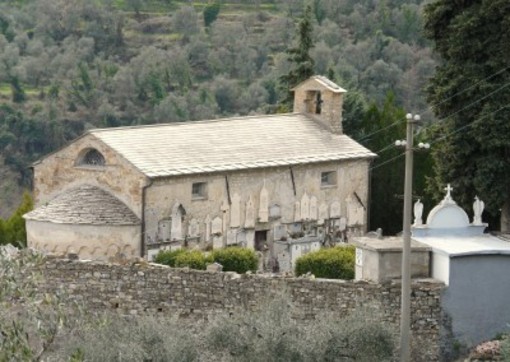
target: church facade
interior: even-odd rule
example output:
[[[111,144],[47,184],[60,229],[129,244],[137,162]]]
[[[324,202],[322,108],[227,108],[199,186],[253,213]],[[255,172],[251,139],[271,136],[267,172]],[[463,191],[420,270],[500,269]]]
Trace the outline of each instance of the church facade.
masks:
[[[293,245],[287,241],[309,239],[319,241],[340,237],[348,231],[362,233],[366,228],[368,193],[368,168],[374,154],[342,133],[342,98],[345,90],[322,76],[315,76],[295,87],[294,113],[266,115],[213,120],[91,130],[62,149],[47,156],[34,165],[34,194],[36,209],[26,215],[28,246],[59,254],[74,252],[82,258],[103,259],[117,255],[152,258],[159,250],[186,247],[208,249],[237,245],[260,250],[272,250],[275,241],[286,241],[289,249]]]

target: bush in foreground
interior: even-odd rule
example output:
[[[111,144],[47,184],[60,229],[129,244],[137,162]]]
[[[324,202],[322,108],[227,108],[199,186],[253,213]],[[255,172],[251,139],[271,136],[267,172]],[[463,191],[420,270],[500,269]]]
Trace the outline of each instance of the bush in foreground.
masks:
[[[297,259],[295,270],[297,276],[310,272],[317,277],[321,278],[340,279],[354,279],[355,246],[349,245],[346,246],[339,246],[332,248],[328,248],[309,253]]]
[[[186,252],[186,250],[184,249],[177,249],[175,250],[162,250],[158,252],[154,259],[154,262],[172,267],[175,267],[175,260],[177,256],[181,254]]]
[[[205,270],[207,265],[212,262],[212,258],[208,257],[202,252],[198,250],[187,250],[184,252],[178,254],[175,258],[175,267],[188,267],[192,269],[201,270]]]
[[[212,259],[223,266],[223,271],[231,271],[239,273],[245,273],[248,271],[255,271],[257,268],[258,260],[256,255],[254,251],[250,249],[238,247],[229,247],[227,248],[214,250],[212,254]]]
[[[395,348],[394,331],[377,319],[378,315],[367,309],[344,318],[329,313],[318,315],[316,320],[302,321],[294,319],[292,304],[287,296],[277,296],[270,300],[260,303],[261,309],[248,313],[233,313],[221,315],[210,321],[195,322],[178,319],[145,317],[124,318],[112,315],[100,321],[96,321],[85,326],[68,338],[58,351],[48,357],[58,360],[68,360],[70,355],[79,356],[75,361],[216,361],[277,362],[290,361],[294,362],[317,361],[352,361],[381,362],[395,360],[393,355]]]

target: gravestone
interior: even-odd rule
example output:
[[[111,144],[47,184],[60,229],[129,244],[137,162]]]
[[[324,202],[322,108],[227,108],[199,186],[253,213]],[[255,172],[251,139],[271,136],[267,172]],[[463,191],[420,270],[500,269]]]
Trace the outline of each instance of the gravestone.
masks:
[[[228,201],[226,200],[224,200],[220,208],[220,209],[222,213],[222,227],[223,231],[226,231],[228,228],[228,220],[230,207]]]
[[[274,225],[273,232],[273,239],[276,240],[281,240],[287,238],[287,231],[286,226],[281,224],[276,224],[278,225]]]
[[[176,203],[173,208],[172,210],[171,219],[171,240],[182,240],[183,238],[182,227],[182,221],[184,214],[185,214],[184,209],[180,203]]]
[[[346,200],[347,208],[347,216],[348,226],[364,225],[364,209],[356,198],[352,198],[350,194]]]
[[[281,218],[281,209],[280,205],[276,204],[274,204],[270,206],[269,211],[269,218],[273,220]]]
[[[205,241],[208,242],[211,240],[211,219],[209,214],[207,214],[205,221]]]
[[[240,227],[241,225],[241,199],[239,195],[240,194],[235,193],[232,198],[232,203],[230,211],[230,227]]]
[[[188,235],[193,238],[199,237],[200,234],[199,225],[198,221],[194,218],[192,220],[191,218],[188,228]]]
[[[241,246],[246,247],[247,245],[247,239],[246,241],[247,234],[246,230],[242,229],[241,229],[237,231],[237,244]]]
[[[223,237],[221,236],[213,236],[213,249],[218,249],[223,248]]]
[[[255,224],[255,207],[251,196],[250,196],[246,204],[245,229],[246,228],[254,228]]]
[[[300,202],[298,201],[296,201],[294,205],[294,221],[297,222],[301,221],[301,211]]]
[[[319,216],[318,223],[319,225],[323,225],[325,221],[325,220],[329,219],[328,212],[328,207],[326,203],[321,203],[321,205],[319,207]]]
[[[301,200],[301,220],[309,220],[310,218],[309,211],[310,213],[310,200],[306,192],[305,192]]]
[[[227,246],[236,245],[237,243],[237,235],[238,229],[231,229],[227,231],[226,244]]]
[[[268,192],[264,185],[261,190],[260,194],[259,205],[259,211],[258,216],[259,222],[263,223],[268,222],[268,218],[269,214],[268,211],[269,205]]]
[[[255,246],[255,231],[253,230],[245,230],[246,234],[246,247],[252,250],[254,250]]]
[[[171,219],[163,219],[158,222],[158,241],[166,242],[170,241],[171,231]]]
[[[318,216],[318,201],[316,197],[314,196],[313,195],[310,199],[310,212],[309,216],[310,220],[317,220]]]
[[[335,201],[331,203],[330,208],[330,218],[340,218],[341,216],[341,207],[340,202],[336,201]]]
[[[221,235],[223,231],[223,222],[221,218],[219,217],[217,217],[212,220],[211,233],[216,236],[221,236]]]

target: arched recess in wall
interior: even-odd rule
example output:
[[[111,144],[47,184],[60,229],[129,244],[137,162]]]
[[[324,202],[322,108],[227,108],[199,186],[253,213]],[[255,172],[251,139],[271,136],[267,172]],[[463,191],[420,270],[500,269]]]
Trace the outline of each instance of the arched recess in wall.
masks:
[[[97,150],[98,149],[92,148],[86,148],[80,152],[76,160],[75,165],[78,166],[84,166],[101,167],[106,165],[106,161],[102,153]]]

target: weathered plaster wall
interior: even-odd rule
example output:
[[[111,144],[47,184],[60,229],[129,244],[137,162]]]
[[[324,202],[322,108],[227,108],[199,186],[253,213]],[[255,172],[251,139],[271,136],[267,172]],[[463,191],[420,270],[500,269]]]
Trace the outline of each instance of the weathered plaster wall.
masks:
[[[66,147],[46,157],[34,167],[34,195],[36,206],[46,203],[62,192],[82,184],[88,184],[100,187],[110,192],[126,204],[137,216],[141,218],[141,209],[142,187],[147,182],[145,177],[123,158],[114,151],[95,138],[91,135],[86,135]],[[81,153],[85,148],[95,148],[104,156],[106,163],[105,167],[79,166],[75,164]]]
[[[455,339],[469,347],[485,340],[493,338],[499,333],[508,332],[510,320],[510,279],[508,275],[510,260],[510,255],[478,255],[472,256],[457,257],[450,259],[450,285],[444,290],[443,301],[444,312],[452,319],[452,332]]]
[[[179,315],[183,317],[202,318],[225,311],[240,312],[262,306],[264,301],[282,292],[286,292],[292,299],[296,317],[301,320],[312,319],[318,312],[327,311],[343,316],[359,307],[370,306],[377,308],[388,323],[398,324],[400,312],[400,284],[378,284],[359,282],[270,277],[255,275],[239,275],[232,273],[217,273],[178,269],[152,265],[114,265],[95,262],[83,262],[58,259],[50,259],[42,266],[43,280],[39,285],[39,291],[52,293],[59,289],[63,290],[76,300],[84,302],[87,307],[96,310],[116,310],[124,314],[152,314]],[[412,339],[413,361],[436,361],[439,357],[439,332],[441,317],[440,296],[443,284],[430,280],[414,281],[411,301],[412,315]]]
[[[353,160],[351,161],[313,164],[293,167],[294,181],[296,189],[296,196],[294,192],[290,168],[269,168],[246,171],[231,172],[227,174],[231,200],[237,194],[240,198],[240,223],[239,227],[245,227],[247,203],[251,196],[255,210],[255,220],[258,217],[261,191],[263,187],[268,191],[268,205],[278,204],[281,208],[281,219],[271,220],[267,223],[256,223],[254,230],[272,229],[273,222],[292,223],[295,219],[295,203],[301,201],[305,193],[309,198],[313,196],[317,198],[317,205],[326,204],[329,212],[332,203],[337,200],[340,204],[340,214],[348,218],[347,200],[350,196],[352,202],[359,206],[353,195],[355,191],[366,207],[368,196],[368,160]],[[205,220],[225,217],[221,205],[228,205],[229,209],[225,213],[227,230],[231,230],[230,208],[233,206],[228,204],[227,183],[224,173],[156,180],[147,190],[146,199],[146,225],[145,238],[147,243],[158,239],[158,222],[166,218],[170,218],[174,205],[181,204],[186,212],[183,225],[183,235],[187,234],[189,222],[193,219],[197,221],[202,240],[206,230]],[[192,199],[192,184],[198,182],[207,182],[207,197],[203,199]],[[321,187],[321,172],[337,171],[337,183],[333,186]],[[362,230],[366,224],[366,212],[362,221]]]
[[[27,226],[27,240],[28,246],[40,250],[58,255],[66,255],[69,253],[78,253],[81,259],[91,259],[106,260],[110,257],[114,257],[116,254],[121,253],[128,257],[138,257],[141,255],[140,246],[140,225],[134,225],[115,226],[105,225],[76,225],[45,222],[30,220],[26,220]]]

